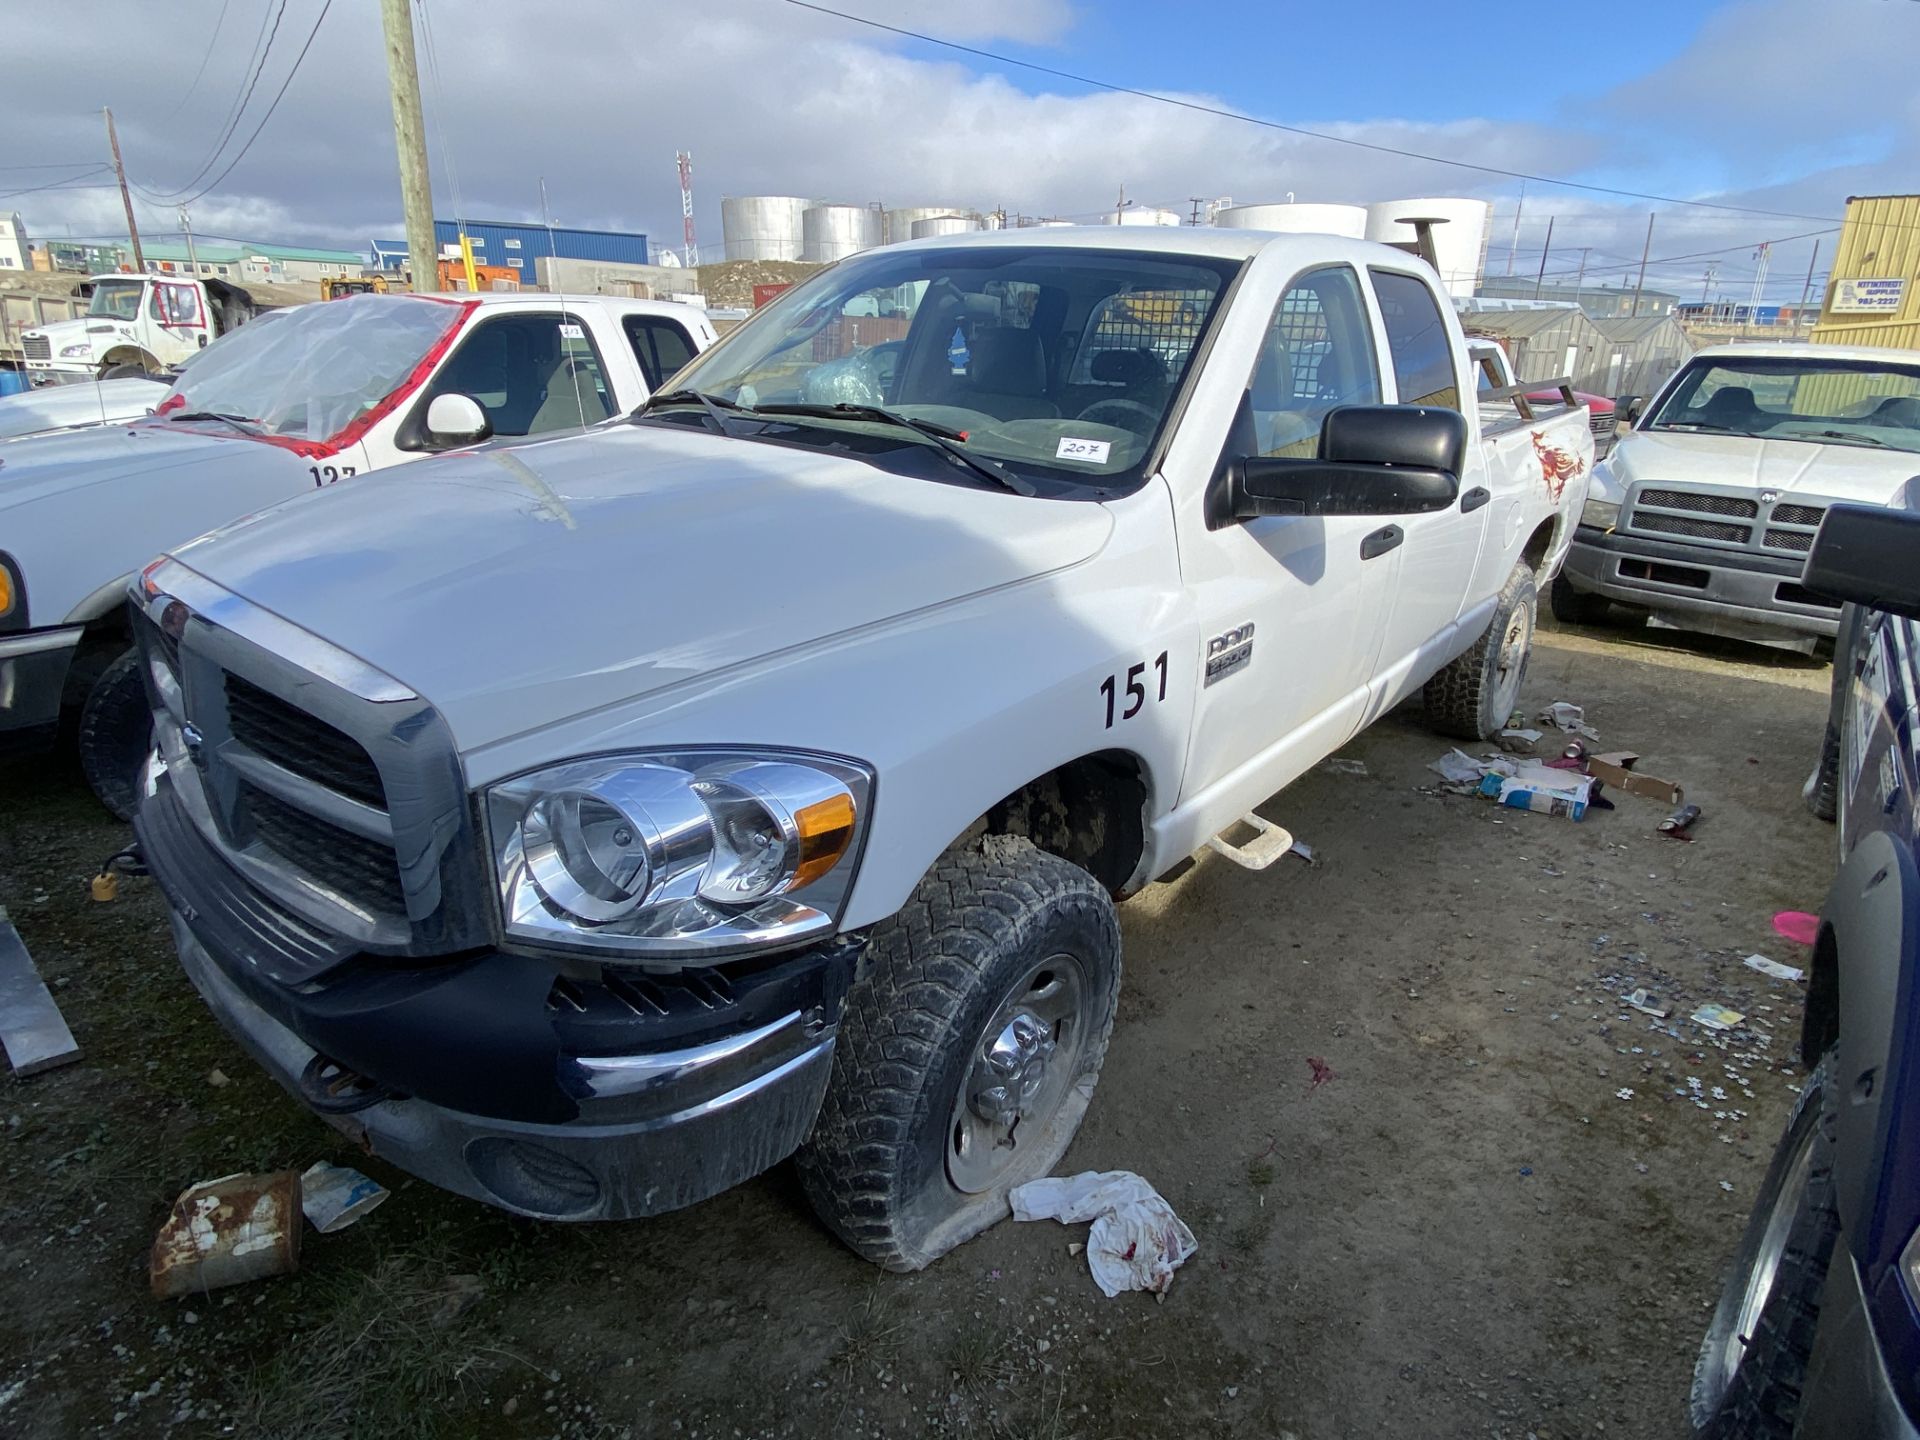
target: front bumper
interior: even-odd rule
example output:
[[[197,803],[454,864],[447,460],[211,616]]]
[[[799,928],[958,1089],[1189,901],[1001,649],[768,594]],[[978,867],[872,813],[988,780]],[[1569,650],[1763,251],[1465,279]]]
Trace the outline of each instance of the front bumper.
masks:
[[[1920,1440],[1920,1431],[1906,1413],[1894,1389],[1867,1307],[1858,1271],[1844,1242],[1837,1244],[1819,1307],[1819,1324],[1804,1386],[1796,1440]]]
[[[1563,572],[1576,590],[1659,612],[1681,626],[1729,634],[1835,636],[1841,607],[1813,596],[1800,584],[1805,560],[1795,557],[1776,557],[1622,535],[1583,524],[1577,530]]]
[[[84,627],[75,626],[0,636],[0,752],[8,753],[37,748],[51,741],[57,729],[68,673]]]
[[[492,950],[426,963],[345,953],[316,980],[288,986],[267,975],[274,949],[316,941],[304,925],[245,884],[184,817],[164,778],[136,820],[145,856],[168,901],[182,966],[220,1022],[281,1084],[368,1151],[448,1190],[536,1219],[628,1219],[684,1207],[731,1187],[785,1159],[805,1138],[824,1095],[838,1023],[859,947],[853,941],[702,972],[684,1003],[671,977],[637,974],[613,983],[625,1006],[610,1018],[595,979],[563,975],[559,962]],[[349,1113],[331,1113],[307,1073],[318,1055],[345,1066],[388,1094]]]

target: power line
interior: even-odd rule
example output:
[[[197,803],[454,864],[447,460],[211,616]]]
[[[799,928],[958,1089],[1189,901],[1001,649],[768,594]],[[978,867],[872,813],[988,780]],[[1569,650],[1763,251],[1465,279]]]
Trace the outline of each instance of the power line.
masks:
[[[325,0],[310,32],[280,88],[259,124],[224,169],[191,198],[177,202],[182,206],[190,206],[217,187],[247,154],[272,117],[302,65],[330,9],[331,0]]]
[[[1243,114],[1235,111],[1137,89],[1050,67],[947,40],[804,0],[783,0],[786,4],[936,46],[1099,89],[1286,133],[1372,151],[1517,180],[1658,203],[1743,214],[1838,224],[1831,217],[1746,207],[1620,189],[1490,166],[1322,132]]]
[[[161,123],[170,123],[181,111],[196,91],[217,45],[218,34],[228,10],[229,0],[221,0],[220,8],[214,24],[207,33],[207,43],[199,66],[187,90]]]
[[[270,11],[263,11],[262,32],[265,42],[263,49],[257,36],[251,71],[241,90],[237,104],[231,108],[213,147],[196,171],[178,188],[151,190],[143,186],[136,186],[147,199],[159,204],[180,204],[178,199],[206,176],[219,159],[235,132],[267,63],[282,18],[285,12],[287,0],[278,0],[278,5]]]
[[[77,173],[59,180],[17,189],[0,193],[0,199],[10,199],[17,196],[61,189],[104,188],[117,188],[116,182],[102,182],[98,184],[76,184],[89,176],[111,169],[107,164],[95,163]]]

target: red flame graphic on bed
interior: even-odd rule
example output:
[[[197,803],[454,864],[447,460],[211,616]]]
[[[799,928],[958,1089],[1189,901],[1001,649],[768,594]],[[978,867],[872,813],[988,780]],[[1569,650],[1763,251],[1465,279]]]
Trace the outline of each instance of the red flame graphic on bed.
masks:
[[[1569,480],[1585,472],[1586,460],[1570,453],[1558,444],[1548,441],[1540,431],[1531,431],[1531,437],[1534,448],[1541,465],[1543,480],[1550,495],[1555,501],[1559,500]]]

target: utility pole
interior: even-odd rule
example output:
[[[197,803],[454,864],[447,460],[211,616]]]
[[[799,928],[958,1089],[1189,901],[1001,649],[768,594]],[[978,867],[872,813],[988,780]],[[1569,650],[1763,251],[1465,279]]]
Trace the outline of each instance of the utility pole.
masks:
[[[1207,199],[1190,197],[1190,203],[1192,208],[1189,224],[1196,227],[1202,225],[1201,214],[1202,207],[1208,203]]]
[[[1702,304],[1705,305],[1709,300],[1709,291],[1717,275],[1718,267],[1717,262],[1709,262],[1705,267],[1703,279]]]
[[[128,225],[130,241],[136,270],[144,274],[146,268],[140,239],[125,174],[113,119],[110,108],[104,108],[103,112],[115,171]]]
[[[1815,237],[1810,257],[1808,270],[1799,307],[1796,311],[1792,338],[1797,341],[1800,337],[1801,323],[1807,308],[1821,241]]]
[[[1124,186],[1122,185],[1119,190],[1114,222],[1117,226],[1123,223],[1123,212],[1128,203],[1124,193]]]
[[[1630,318],[1637,317],[1641,301],[1645,275],[1656,215],[1650,212],[1648,227],[1638,278],[1635,284],[1634,296]]]
[[[415,292],[438,292],[438,258],[410,0],[380,0],[407,240]]]
[[[180,227],[185,237],[186,248],[188,252],[190,273],[197,277],[200,273],[192,233],[189,213],[183,205],[179,210]]]
[[[1550,216],[1544,244],[1540,261],[1533,298],[1537,301],[1540,297],[1545,271],[1550,250],[1553,231],[1556,217]]]
[[[1587,266],[1590,247],[1581,247],[1581,258],[1576,279],[1576,304],[1583,298],[1584,274]]]
[[[683,212],[683,259],[685,267],[692,268],[698,265],[698,250],[696,238],[693,202],[691,160],[690,152],[676,152],[676,161]]]

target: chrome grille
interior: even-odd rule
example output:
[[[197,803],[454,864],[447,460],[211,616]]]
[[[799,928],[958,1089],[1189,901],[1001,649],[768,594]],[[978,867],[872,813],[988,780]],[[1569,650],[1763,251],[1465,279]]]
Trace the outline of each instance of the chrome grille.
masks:
[[[405,914],[406,907],[393,847],[353,834],[244,781],[239,786],[239,810],[257,840],[326,887],[384,914]]]
[[[1616,416],[1612,413],[1603,414],[1590,411],[1589,422],[1590,430],[1597,437],[1610,438],[1616,433]]]
[[[22,338],[23,353],[27,360],[51,360],[51,343],[48,337],[41,335],[27,335]]]
[[[375,764],[362,746],[335,728],[231,672],[224,677],[229,726],[235,739],[252,751],[290,771],[369,806],[386,809],[385,790]]]
[[[1621,530],[1653,536],[1679,538],[1713,546],[1735,548],[1759,554],[1805,556],[1809,551],[1828,502],[1780,501],[1732,490],[1667,484],[1640,488],[1631,499]]]

